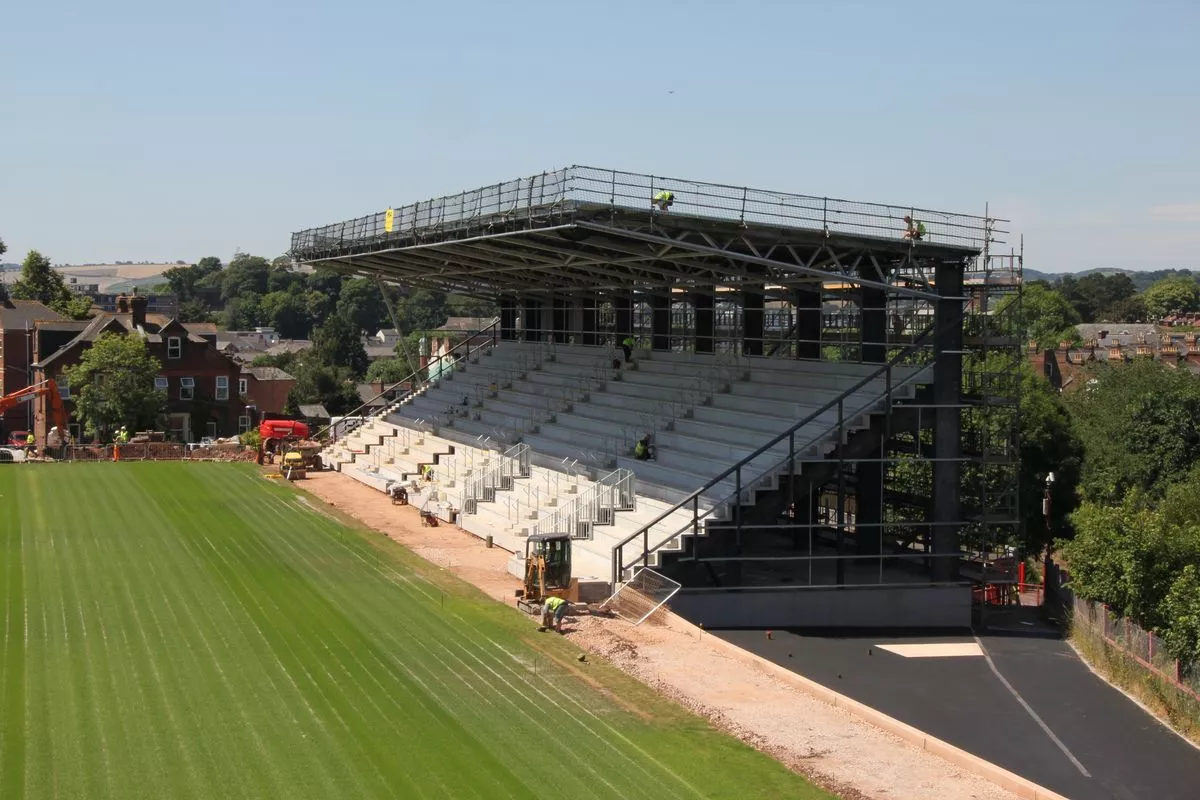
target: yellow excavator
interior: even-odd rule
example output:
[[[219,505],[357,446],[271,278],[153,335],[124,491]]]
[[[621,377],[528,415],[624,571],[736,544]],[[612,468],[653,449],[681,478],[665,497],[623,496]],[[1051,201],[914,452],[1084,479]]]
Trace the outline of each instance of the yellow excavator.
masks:
[[[571,540],[568,534],[540,534],[527,537],[526,543],[524,588],[515,590],[518,607],[530,614],[538,613],[542,604],[547,597],[555,596],[567,599],[571,588]]]

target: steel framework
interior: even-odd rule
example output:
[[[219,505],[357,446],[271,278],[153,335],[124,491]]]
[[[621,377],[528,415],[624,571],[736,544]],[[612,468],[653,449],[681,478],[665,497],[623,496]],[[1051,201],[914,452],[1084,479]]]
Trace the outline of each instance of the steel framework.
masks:
[[[798,424],[772,444],[789,443],[781,488],[755,509],[738,510],[726,520],[702,514],[695,497],[692,532],[707,531],[663,568],[689,590],[697,587],[790,589],[830,585],[992,582],[1005,562],[996,558],[1017,534],[1018,368],[1022,354],[1015,326],[1021,282],[1022,255],[996,256],[1003,220],[896,205],[863,203],[572,166],[292,234],[292,258],[405,285],[491,298],[501,304],[500,338],[611,345],[638,333],[652,349],[724,354],[751,369],[756,358],[840,360],[874,364],[890,386],[897,366],[932,365],[916,397],[891,396],[866,432],[842,431],[846,397],[835,399],[841,445],[833,454],[811,452]],[[682,534],[650,524],[614,553],[614,579],[650,564],[649,554]],[[904,236],[906,215],[925,224],[926,234],[917,240]],[[752,456],[731,464],[728,474],[741,483]],[[651,202],[662,190],[673,193],[674,203],[664,211]]]

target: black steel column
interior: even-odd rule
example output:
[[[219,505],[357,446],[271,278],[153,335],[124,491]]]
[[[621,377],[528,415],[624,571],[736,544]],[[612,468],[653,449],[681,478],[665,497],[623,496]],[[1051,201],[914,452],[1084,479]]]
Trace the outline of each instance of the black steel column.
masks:
[[[935,312],[934,421],[933,512],[933,548],[935,554],[950,554],[960,551],[960,524],[962,520],[960,489],[961,426],[961,397],[964,302],[962,298],[963,286],[963,266],[961,262],[940,262],[934,271],[938,297]],[[958,559],[938,558],[933,562],[933,578],[940,581],[954,581],[958,575]]]
[[[500,307],[500,332],[502,340],[512,340],[516,338],[516,334],[515,327],[517,314],[515,297],[505,295],[500,297],[499,303]]]
[[[855,517],[855,527],[858,553],[864,555],[879,555],[883,553],[882,538],[884,465],[880,460],[883,452],[882,441],[886,426],[883,416],[876,415],[872,417],[870,435],[878,440],[866,457],[873,460],[858,462],[856,466],[857,479]],[[878,569],[878,564],[869,564],[874,569]]]
[[[652,312],[652,349],[666,351],[671,350],[671,297],[666,294],[655,294],[650,297]]]
[[[540,341],[544,338],[542,306],[542,302],[531,298],[526,298],[524,312],[524,328],[526,341]]]
[[[714,297],[710,294],[693,294],[692,301],[694,306],[695,326],[695,353],[714,353]]]
[[[566,298],[559,297],[550,299],[551,311],[550,315],[553,341],[564,345],[567,341],[570,319],[570,307]]]
[[[614,296],[613,301],[615,313],[615,332],[618,343],[626,337],[632,335],[633,331],[632,297],[626,294]]]
[[[743,312],[743,355],[761,356],[763,352],[764,312],[764,298],[762,285],[750,285],[742,288]]]
[[[861,360],[870,363],[884,363],[887,359],[887,348],[886,344],[887,332],[886,295],[884,290],[872,287],[862,287],[860,291],[861,315],[860,330]]]
[[[793,290],[793,301],[796,315],[795,338],[797,358],[812,359],[819,359],[821,355],[822,317],[821,293],[819,283],[812,292],[799,289]]]
[[[593,296],[583,300],[582,319],[582,334],[581,339],[583,345],[594,346],[598,344],[597,328],[598,324],[598,303],[596,298]]]

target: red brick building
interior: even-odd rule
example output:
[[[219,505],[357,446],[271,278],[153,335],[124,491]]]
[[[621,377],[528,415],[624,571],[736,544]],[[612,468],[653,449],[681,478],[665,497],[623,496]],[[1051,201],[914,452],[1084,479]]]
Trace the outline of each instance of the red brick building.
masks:
[[[148,318],[144,296],[133,295],[116,314],[101,314],[92,320],[74,337],[51,351],[35,353],[35,379],[51,378],[57,382],[68,412],[73,412],[72,390],[64,374],[67,368],[78,363],[88,348],[104,333],[141,336],[146,343],[150,354],[161,362],[162,370],[156,380],[156,387],[167,396],[167,430],[170,437],[180,441],[195,441],[205,436],[229,436],[238,434],[239,418],[245,414],[245,403],[238,394],[241,365],[216,350],[216,339],[209,325],[193,326],[157,316]],[[48,428],[43,403],[36,403],[34,432],[41,446]],[[39,346],[53,341],[56,326],[52,323],[33,340]]]
[[[34,332],[39,321],[62,321],[65,317],[37,301],[12,300],[3,295],[0,299],[0,396],[26,388],[33,376],[31,365],[34,359]],[[0,415],[0,442],[6,441],[12,432],[33,430],[33,403],[27,403]]]
[[[242,367],[238,385],[238,393],[244,405],[253,405],[260,420],[264,414],[282,415],[288,394],[296,383],[296,378],[278,367]],[[245,430],[251,426],[252,422],[243,420]]]

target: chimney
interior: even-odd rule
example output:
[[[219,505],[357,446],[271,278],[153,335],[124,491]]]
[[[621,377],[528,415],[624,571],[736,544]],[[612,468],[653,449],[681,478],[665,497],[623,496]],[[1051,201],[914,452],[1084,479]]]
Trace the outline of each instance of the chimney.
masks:
[[[116,313],[121,314],[125,314],[129,313],[129,304],[128,299],[124,293],[121,293],[116,300]]]
[[[148,303],[146,296],[138,295],[135,287],[132,297],[128,298],[129,307],[132,318],[132,323],[135,328],[144,328],[146,321],[146,314]]]

